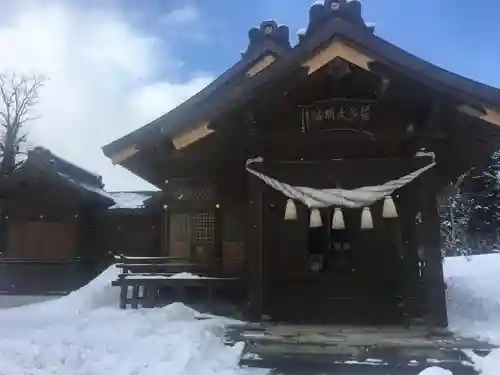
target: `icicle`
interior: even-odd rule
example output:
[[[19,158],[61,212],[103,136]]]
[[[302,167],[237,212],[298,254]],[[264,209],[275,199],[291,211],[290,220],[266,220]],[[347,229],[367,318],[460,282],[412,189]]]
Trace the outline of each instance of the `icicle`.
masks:
[[[289,220],[297,220],[297,212],[295,204],[293,200],[292,199],[288,199],[286,205],[284,219],[288,221]]]
[[[332,222],[332,229],[337,230],[341,230],[345,229],[345,224],[342,211],[340,208],[335,208],[333,217]]]
[[[373,229],[374,228],[372,215],[369,207],[365,207],[362,212],[361,219],[361,228],[362,230],[366,230]]]
[[[319,209],[315,208],[316,209],[312,209],[310,216],[310,227],[313,228],[317,228],[322,227],[323,224],[322,223],[321,213],[320,213]]]
[[[398,216],[397,210],[393,199],[391,196],[386,196],[385,199],[383,207],[383,211],[382,216],[385,218],[397,218]]]

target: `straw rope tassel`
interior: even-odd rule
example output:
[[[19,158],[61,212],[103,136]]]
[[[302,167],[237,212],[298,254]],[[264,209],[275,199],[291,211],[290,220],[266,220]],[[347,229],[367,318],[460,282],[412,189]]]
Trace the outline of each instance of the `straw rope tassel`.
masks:
[[[332,229],[337,230],[341,230],[345,229],[345,224],[343,214],[341,208],[335,208],[333,217],[332,222]]]
[[[288,199],[286,205],[285,210],[284,219],[288,221],[297,220],[298,216],[297,215],[297,211],[295,203],[292,199]]]
[[[370,230],[374,228],[372,215],[369,207],[365,207],[362,212],[361,219],[361,229],[364,230]]]
[[[391,196],[386,196],[384,201],[383,210],[382,216],[385,218],[397,218],[398,216],[397,210],[393,199]]]
[[[320,209],[315,208],[314,210],[313,208],[310,214],[310,227],[313,228],[317,228],[322,227],[323,223],[322,222],[321,214],[319,210]]]

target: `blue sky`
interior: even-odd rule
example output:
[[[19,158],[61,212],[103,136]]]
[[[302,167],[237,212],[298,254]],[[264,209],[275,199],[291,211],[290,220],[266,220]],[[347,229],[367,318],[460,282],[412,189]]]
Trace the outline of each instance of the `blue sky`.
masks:
[[[291,28],[291,42],[297,42],[296,32],[308,24],[308,10],[312,1],[303,0],[0,0],[0,71],[10,70],[18,73],[43,74],[48,77],[36,109],[36,120],[29,124],[29,146],[41,145],[79,165],[102,175],[110,190],[146,189],[150,186],[135,176],[110,162],[101,152],[102,146],[140,127],[168,111],[190,97],[239,60],[241,51],[247,48],[248,30],[271,18]],[[377,35],[418,56],[454,72],[500,88],[500,44],[497,39],[500,34],[500,0],[467,1],[463,0],[364,0],[364,19],[375,24]]]
[[[464,0],[423,0],[419,1],[397,0],[364,0],[364,21],[375,23],[377,35],[423,58],[455,72],[495,86],[500,86],[500,45],[497,38],[500,34],[500,2],[496,0],[470,1]],[[259,24],[261,20],[273,18],[279,23],[288,25],[291,30],[291,41],[296,42],[296,31],[306,26],[308,21],[308,11],[311,1],[303,0],[199,0],[188,3],[200,12],[200,31],[204,36],[203,40],[192,41],[181,38],[176,45],[176,52],[185,64],[183,74],[201,70],[218,74],[225,70],[239,58],[239,52],[246,47],[248,29]],[[186,1],[168,2],[157,0],[143,2],[148,5],[152,14],[165,12],[164,7],[171,8],[186,5]],[[137,1],[129,1],[125,7],[129,11],[137,7]],[[161,37],[161,28],[155,30]]]

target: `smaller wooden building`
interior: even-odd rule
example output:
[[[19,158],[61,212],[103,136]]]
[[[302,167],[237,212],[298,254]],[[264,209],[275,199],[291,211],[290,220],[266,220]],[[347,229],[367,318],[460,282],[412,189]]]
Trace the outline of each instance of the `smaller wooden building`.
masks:
[[[26,159],[11,175],[0,178],[0,293],[43,293],[70,290],[85,283],[113,261],[112,254],[117,253],[128,255],[155,254],[158,250],[162,231],[161,220],[163,213],[161,197],[157,192],[150,191],[132,192],[106,192],[101,177],[77,166],[41,147],[29,151]]]
[[[84,170],[55,155],[47,149],[38,147],[28,152],[27,158],[11,175],[3,177],[0,181],[0,204],[5,234],[3,255],[12,258],[56,260],[70,261],[83,254],[86,246],[85,242],[87,232],[92,226],[91,212],[109,207],[115,203],[111,196],[104,189],[101,177]]]
[[[29,152],[25,161],[11,174],[0,179],[1,239],[0,277],[2,290],[10,292],[21,291],[26,293],[47,290],[67,289],[80,283],[80,275],[85,274],[87,250],[92,246],[89,235],[95,225],[94,211],[103,211],[115,203],[111,196],[104,191],[101,177],[85,170],[55,155],[47,149],[37,147]]]

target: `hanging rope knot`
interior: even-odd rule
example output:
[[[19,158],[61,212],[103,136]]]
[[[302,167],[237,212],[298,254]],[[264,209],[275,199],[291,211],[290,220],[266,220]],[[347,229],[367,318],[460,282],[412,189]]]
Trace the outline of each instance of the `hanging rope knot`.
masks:
[[[265,160],[261,157],[255,157],[257,158],[248,159],[246,163],[246,166],[249,166],[250,164],[257,163],[261,163]]]
[[[417,158],[426,157],[431,157],[433,164],[436,160],[436,154],[433,152],[429,152],[424,149],[421,150],[415,153],[415,157]]]

